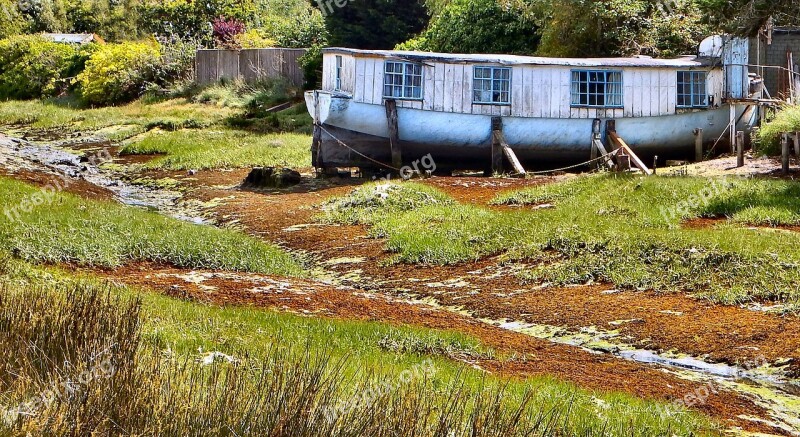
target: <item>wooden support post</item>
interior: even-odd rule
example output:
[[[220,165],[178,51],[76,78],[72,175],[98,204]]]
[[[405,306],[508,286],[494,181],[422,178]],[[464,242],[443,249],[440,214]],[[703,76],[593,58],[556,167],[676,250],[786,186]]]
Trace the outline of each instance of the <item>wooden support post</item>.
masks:
[[[491,158],[491,169],[494,174],[501,174],[504,172],[503,159],[504,154],[502,144],[502,138],[503,122],[501,117],[493,117],[491,122],[492,124],[492,135]]]
[[[794,151],[796,160],[800,161],[800,132],[795,132],[794,135]]]
[[[744,155],[745,141],[744,132],[738,131],[736,135],[736,141],[737,163],[737,167],[744,167]]]
[[[386,111],[386,115],[389,129],[392,166],[396,169],[401,168],[403,164],[401,146],[399,136],[397,104],[395,100],[391,99],[385,101]]]
[[[312,166],[316,169],[320,169],[324,167],[322,160],[322,146],[321,148],[322,140],[322,130],[319,125],[315,124],[313,129],[313,133],[311,149],[312,159]]]
[[[601,120],[599,119],[595,119],[592,126],[591,147],[590,159],[593,161],[598,157],[598,149],[597,144],[600,140],[600,136]]]
[[[607,156],[609,153],[602,141],[601,136],[601,120],[595,119],[593,123],[592,142],[592,147],[591,160],[595,160],[600,156]],[[599,168],[604,165],[608,166],[609,169],[614,169],[615,165],[613,161],[613,157],[609,156],[606,160],[596,163],[594,167]]]
[[[788,133],[784,133],[782,136],[782,142],[781,140],[782,146],[782,175],[788,175],[789,171],[789,151],[790,137]]]
[[[695,162],[702,162],[704,157],[704,131],[701,127],[694,130],[695,142]]]
[[[324,163],[322,157],[322,130],[320,118],[319,95],[319,91],[314,91],[314,125],[311,149],[312,159],[312,166],[316,169],[324,169]]]
[[[628,172],[631,168],[631,157],[624,148],[618,152],[616,158],[617,156],[617,171],[624,172]]]
[[[730,152],[733,153],[735,145],[736,125],[736,104],[730,103],[730,114],[729,127],[728,125],[729,131],[729,142]]]

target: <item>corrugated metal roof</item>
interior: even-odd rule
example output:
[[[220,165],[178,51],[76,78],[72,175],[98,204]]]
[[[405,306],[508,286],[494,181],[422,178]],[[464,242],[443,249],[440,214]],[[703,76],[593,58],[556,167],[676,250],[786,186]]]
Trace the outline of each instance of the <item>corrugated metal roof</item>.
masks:
[[[363,50],[344,48],[328,48],[323,50],[324,53],[336,53],[367,57],[376,57],[395,58],[421,62],[472,63],[485,63],[505,65],[532,65],[555,66],[587,67],[591,68],[616,67],[679,68],[707,67],[715,64],[716,59],[687,56],[675,59],[656,59],[648,57],[614,58],[554,58],[510,55],[478,54],[455,54],[424,52],[376,50]]]
[[[85,44],[94,41],[95,37],[93,34],[74,34],[52,33],[43,33],[42,36],[54,42],[62,43],[75,44]]]

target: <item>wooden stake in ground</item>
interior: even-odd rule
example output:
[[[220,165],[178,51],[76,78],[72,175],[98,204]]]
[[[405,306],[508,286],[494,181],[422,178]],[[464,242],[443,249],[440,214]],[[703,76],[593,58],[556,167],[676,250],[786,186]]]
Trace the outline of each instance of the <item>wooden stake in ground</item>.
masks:
[[[703,152],[704,144],[704,137],[703,139],[704,131],[702,128],[694,129],[695,141],[695,162],[702,162],[704,157],[704,150]]]
[[[788,175],[789,171],[789,153],[790,135],[787,133],[783,133],[781,142],[782,150],[782,175]]]
[[[800,132],[795,132],[793,137],[794,141],[794,149],[795,159],[799,161],[800,161]]]
[[[744,167],[744,153],[745,141],[744,132],[738,131],[736,135],[736,140],[737,162],[737,167]]]

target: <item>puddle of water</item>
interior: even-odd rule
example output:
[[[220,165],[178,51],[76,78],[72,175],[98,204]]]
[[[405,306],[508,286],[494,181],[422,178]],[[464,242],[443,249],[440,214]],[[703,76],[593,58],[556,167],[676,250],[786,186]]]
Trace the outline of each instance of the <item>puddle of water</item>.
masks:
[[[668,358],[650,351],[644,350],[622,350],[617,354],[624,358],[639,362],[651,364],[657,364],[667,366],[676,367],[687,370],[705,373],[718,376],[727,377],[738,377],[743,373],[741,369],[723,364],[713,364],[707,363],[701,360],[689,357],[673,358]]]

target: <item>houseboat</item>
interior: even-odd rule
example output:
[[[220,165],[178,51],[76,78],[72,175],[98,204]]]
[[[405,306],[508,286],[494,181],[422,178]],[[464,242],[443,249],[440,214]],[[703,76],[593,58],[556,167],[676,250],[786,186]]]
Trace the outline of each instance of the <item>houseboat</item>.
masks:
[[[315,168],[323,169],[339,167],[391,167],[430,155],[441,169],[491,170],[493,130],[501,126],[505,141],[526,168],[547,168],[590,160],[598,129],[602,138],[609,125],[645,161],[656,155],[663,158],[683,158],[695,155],[699,131],[706,142],[727,143],[736,131],[748,131],[757,120],[754,79],[748,70],[748,40],[716,36],[704,40],[697,55],[671,59],[656,59],[648,57],[571,59],[499,55],[470,55],[401,51],[384,51],[329,48],[324,50],[322,89],[306,93],[307,107],[315,122],[315,137],[312,151]]]

